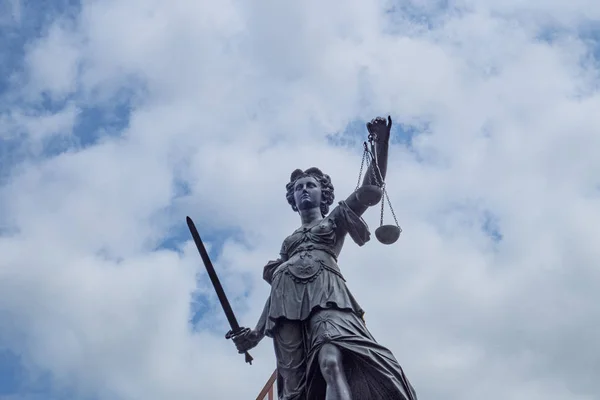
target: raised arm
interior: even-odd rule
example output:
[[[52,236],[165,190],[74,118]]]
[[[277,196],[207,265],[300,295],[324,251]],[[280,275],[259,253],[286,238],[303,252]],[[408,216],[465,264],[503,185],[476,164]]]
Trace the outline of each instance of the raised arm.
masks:
[[[392,120],[389,115],[387,121],[383,118],[377,117],[367,124],[367,128],[370,134],[374,136],[375,148],[375,153],[378,169],[378,171],[373,163],[369,166],[365,174],[362,185],[379,185],[374,176],[381,174],[381,180],[384,181],[387,173],[388,155],[390,133],[392,125]],[[368,209],[367,205],[360,203],[356,196],[356,192],[353,192],[346,201],[348,205],[354,212],[360,216]]]

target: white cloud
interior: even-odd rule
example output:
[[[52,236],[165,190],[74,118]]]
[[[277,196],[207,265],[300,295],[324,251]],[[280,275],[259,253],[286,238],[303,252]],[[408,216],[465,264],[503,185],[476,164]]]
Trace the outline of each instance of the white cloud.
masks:
[[[274,356],[268,339],[254,351],[255,365],[249,368],[222,335],[227,325],[213,295],[199,333],[188,325],[190,295],[196,289],[195,274],[202,271],[195,249],[188,243],[183,254],[152,250],[168,228],[184,229],[183,216],[192,215],[202,231],[235,228],[244,233],[244,244],[229,240],[216,262],[245,326],[254,324],[269,289],[261,280],[263,263],[276,256],[283,238],[299,223],[285,200],[284,186],[292,169],[319,166],[333,177],[338,199],[343,199],[356,185],[361,147],[340,148],[327,143],[325,135],[342,131],[348,122],[391,113],[396,124],[426,123],[429,131],[413,138],[412,151],[397,144],[391,148],[389,177],[390,195],[405,233],[396,245],[385,248],[374,240],[360,249],[349,240],[340,260],[350,288],[367,311],[367,322],[375,337],[395,352],[422,399],[592,399],[598,391],[598,293],[599,159],[597,67],[590,59],[590,45],[573,34],[600,12],[597,2],[483,2],[454,4],[461,12],[424,2],[399,2],[436,21],[430,31],[398,11],[386,15],[383,6],[362,2],[310,2],[285,6],[275,1],[202,3],[187,1],[168,3],[131,1],[85,3],[76,25],[60,21],[27,49],[27,84],[16,95],[33,102],[44,91],[60,98],[75,93],[71,114],[29,115],[26,123],[3,122],[10,130],[23,129],[31,138],[71,131],[75,107],[106,103],[125,90],[135,93],[131,121],[118,138],[43,160],[29,160],[0,191],[0,216],[15,234],[0,238],[0,339],[25,357],[30,368],[52,371],[58,384],[104,398],[149,399],[242,398],[255,396],[274,368]],[[496,216],[503,240],[494,244],[481,227],[485,211]],[[559,22],[570,32],[547,43],[536,35]],[[176,194],[179,180],[189,185],[189,196]],[[378,211],[366,214],[373,231],[378,224]],[[199,292],[212,293],[208,282],[202,277]],[[28,110],[15,106],[10,115],[23,115]]]
[[[49,28],[46,36],[34,42],[27,51],[25,68],[28,75],[29,96],[38,96],[43,92],[52,98],[61,99],[76,89],[77,83],[79,62],[81,55],[79,37],[73,34],[67,21],[57,19]]]
[[[72,104],[68,104],[58,112],[41,112],[37,110],[17,110],[0,117],[0,127],[2,127],[2,135],[7,139],[14,139],[20,135],[25,135],[39,149],[38,153],[43,151],[43,141],[51,137],[56,136],[68,137],[71,135],[77,115],[77,108]]]

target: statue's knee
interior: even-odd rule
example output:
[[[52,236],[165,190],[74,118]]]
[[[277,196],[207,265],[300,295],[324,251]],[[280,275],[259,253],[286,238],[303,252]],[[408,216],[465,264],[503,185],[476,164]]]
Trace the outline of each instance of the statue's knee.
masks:
[[[340,373],[342,367],[341,364],[341,354],[339,350],[332,345],[325,345],[321,350],[319,359],[320,363],[321,371],[326,378],[335,376]]]
[[[321,367],[325,372],[330,373],[328,374],[334,373],[340,369],[340,362],[338,358],[334,356],[327,356],[322,359],[321,363]]]

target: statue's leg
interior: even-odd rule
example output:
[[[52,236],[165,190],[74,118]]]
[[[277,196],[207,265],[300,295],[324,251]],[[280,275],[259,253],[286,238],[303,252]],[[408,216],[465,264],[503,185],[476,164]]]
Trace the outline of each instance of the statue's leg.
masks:
[[[306,380],[306,369],[305,350],[303,331],[301,323],[297,321],[280,320],[278,323],[273,335],[278,374],[281,376],[283,385],[279,398],[287,400],[303,398],[305,392]]]
[[[326,395],[326,400],[351,400],[351,395],[349,386],[344,371],[342,361],[342,353],[336,346],[330,343],[325,343],[320,350],[318,358],[321,372],[327,384]]]

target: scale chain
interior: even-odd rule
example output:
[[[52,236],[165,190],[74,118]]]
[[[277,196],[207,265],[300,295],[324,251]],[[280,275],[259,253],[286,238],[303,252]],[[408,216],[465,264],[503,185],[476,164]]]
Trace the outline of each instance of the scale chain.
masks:
[[[367,142],[363,142],[364,150],[360,168],[356,190],[360,187],[360,182],[366,161],[367,167],[371,167],[374,183],[378,185],[381,189],[390,209],[392,216],[397,227],[402,231],[400,227],[394,210],[388,195],[385,182],[382,178],[381,169],[380,171],[379,166],[375,161],[374,155],[368,148]],[[385,203],[383,197],[381,200],[380,223],[381,227],[383,224]],[[375,138],[371,135],[369,135],[369,141],[371,142]]]
[[[402,231],[400,227],[396,216],[387,192],[386,185],[385,181],[382,180],[382,174],[377,163],[374,162],[370,165],[374,165],[374,168],[372,168],[374,178],[377,183],[380,183],[383,194],[384,195],[389,207],[396,225]],[[385,205],[383,197],[381,201],[380,222],[380,226],[384,225],[383,224],[384,214],[384,209]],[[376,176],[378,172],[379,178]],[[376,174],[375,169],[378,169]]]
[[[366,142],[365,145],[365,150],[363,151],[363,155],[359,172],[359,173],[356,189],[357,191],[360,186],[361,182],[360,182],[362,175],[365,162],[366,158],[367,160],[367,155]]]

